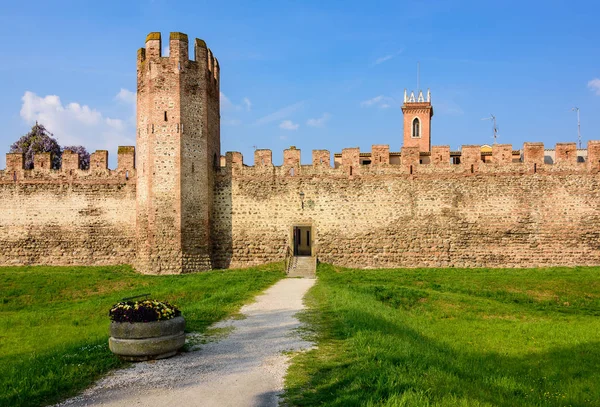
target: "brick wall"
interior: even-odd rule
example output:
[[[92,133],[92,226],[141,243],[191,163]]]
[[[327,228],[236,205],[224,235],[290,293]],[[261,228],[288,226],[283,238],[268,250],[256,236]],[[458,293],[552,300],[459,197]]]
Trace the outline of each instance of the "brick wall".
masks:
[[[525,157],[536,162],[536,172],[531,171],[532,163],[485,163],[449,165],[444,157],[439,163],[420,165],[412,160],[412,175],[407,165],[363,166],[351,175],[343,166],[337,169],[302,164],[293,176],[282,167],[263,168],[242,166],[237,155],[238,165],[222,169],[217,179],[213,219],[217,237],[213,247],[216,267],[239,267],[283,259],[291,239],[291,227],[296,224],[312,224],[316,253],[321,261],[356,267],[479,267],[524,267],[558,265],[596,265],[600,263],[600,177],[597,169],[573,161],[557,166],[538,163],[540,157]],[[304,192],[304,210],[300,197]],[[356,157],[348,152],[348,160]]]
[[[7,170],[0,172],[0,241],[2,245],[0,252],[0,265],[16,264],[85,265],[130,264],[136,253],[135,229],[136,193],[136,178],[133,166],[133,148],[129,147],[129,153],[119,157],[119,169],[113,171],[106,169],[102,172],[92,169],[86,171],[77,169],[78,157],[69,155],[61,170],[52,170],[47,166],[48,162],[45,156],[35,162],[41,166],[32,170],[23,170],[20,164],[20,155],[12,154]]]

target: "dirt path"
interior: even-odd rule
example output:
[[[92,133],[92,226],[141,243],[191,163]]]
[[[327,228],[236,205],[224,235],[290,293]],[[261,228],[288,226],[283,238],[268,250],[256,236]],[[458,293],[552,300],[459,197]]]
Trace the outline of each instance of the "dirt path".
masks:
[[[59,406],[207,406],[277,406],[287,368],[288,357],[284,355],[283,351],[296,351],[309,348],[312,344],[301,340],[294,330],[301,325],[294,315],[303,308],[302,298],[316,280],[310,279],[283,279],[257,297],[255,303],[242,307],[241,312],[246,318],[220,322],[214,327],[232,331],[226,337],[218,341],[201,345],[200,350],[180,354],[170,359],[137,363],[130,368],[117,371],[105,378],[76,398],[64,402]]]

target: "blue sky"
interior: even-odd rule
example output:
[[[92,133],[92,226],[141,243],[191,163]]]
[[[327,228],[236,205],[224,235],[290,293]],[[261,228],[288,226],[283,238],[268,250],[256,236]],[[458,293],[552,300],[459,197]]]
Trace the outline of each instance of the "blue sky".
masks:
[[[3,4],[0,13],[0,121],[4,124],[0,137],[4,151],[37,120],[48,126],[62,145],[83,144],[90,150],[109,149],[111,167],[115,164],[116,146],[135,143],[135,124],[136,50],[144,45],[146,33],[160,30],[167,39],[169,31],[180,31],[205,40],[220,61],[222,102],[221,151],[242,151],[246,164],[253,164],[253,147],[273,149],[275,164],[280,165],[283,149],[293,144],[302,150],[302,163],[310,163],[311,149],[327,149],[338,153],[342,148],[358,146],[369,152],[372,144],[389,144],[392,151],[399,151],[402,143],[402,97],[404,88],[415,89],[417,60],[421,67],[421,88],[431,88],[433,105],[432,144],[450,145],[453,150],[464,144],[491,144],[492,124],[481,119],[493,113],[498,119],[500,141],[520,148],[524,141],[543,141],[546,145],[577,140],[576,114],[570,109],[577,105],[581,110],[582,140],[600,139],[600,4],[596,1],[462,1],[456,0],[366,1],[168,1],[26,1]],[[4,154],[0,154],[0,168],[4,168]]]

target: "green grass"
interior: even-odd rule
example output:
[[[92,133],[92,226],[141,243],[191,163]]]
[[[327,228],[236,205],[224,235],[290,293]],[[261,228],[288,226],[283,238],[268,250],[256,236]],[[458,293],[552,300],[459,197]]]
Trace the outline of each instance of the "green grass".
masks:
[[[554,268],[515,270],[485,269],[410,269],[361,271],[319,265],[318,281],[307,296],[308,310],[300,316],[307,324],[307,335],[317,341],[318,348],[296,356],[286,378],[286,400],[290,405],[305,406],[511,406],[600,406],[600,268]]]
[[[204,332],[210,324],[238,311],[241,305],[284,276],[281,264],[275,264],[243,270],[213,271],[204,273],[176,276],[146,276],[135,273],[127,266],[95,267],[0,267],[0,406],[39,406],[56,402],[80,391],[109,370],[124,364],[108,350],[108,309],[122,298],[138,294],[151,293],[153,298],[169,301],[180,308],[187,323],[186,331]]]

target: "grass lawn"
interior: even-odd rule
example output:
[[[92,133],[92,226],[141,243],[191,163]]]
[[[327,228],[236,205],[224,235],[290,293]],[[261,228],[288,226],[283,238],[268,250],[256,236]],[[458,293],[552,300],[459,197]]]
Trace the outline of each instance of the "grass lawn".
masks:
[[[308,325],[308,334],[316,340],[318,348],[295,357],[286,380],[286,399],[290,405],[307,406],[508,406],[600,406],[600,268],[488,269],[410,269],[359,271],[320,264],[318,270],[318,281],[306,297],[309,307],[302,317]]]
[[[135,273],[127,266],[97,267],[0,267],[0,406],[39,406],[56,402],[81,390],[110,369],[123,365],[108,349],[108,311],[113,304],[128,296],[151,293],[153,298],[168,301],[180,308],[187,322],[186,331],[204,332],[210,324],[234,313],[258,293],[284,276],[282,265],[276,264],[243,270],[213,271],[204,273],[176,276],[146,276]]]

